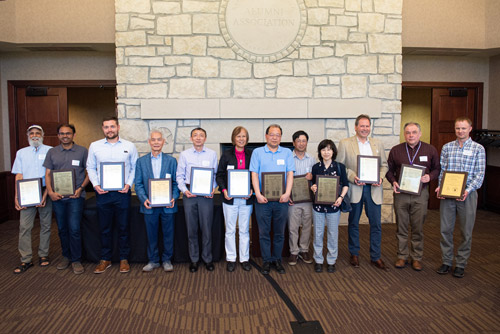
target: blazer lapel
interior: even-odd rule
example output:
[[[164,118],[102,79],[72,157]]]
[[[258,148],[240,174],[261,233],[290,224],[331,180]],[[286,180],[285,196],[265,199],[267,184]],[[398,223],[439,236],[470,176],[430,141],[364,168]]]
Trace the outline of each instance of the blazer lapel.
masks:
[[[146,164],[147,168],[148,179],[149,178],[154,178],[153,169],[152,170],[151,154],[149,154],[149,159],[148,159]]]
[[[375,145],[374,141],[371,137],[369,142],[372,150],[372,154],[375,156],[378,156],[379,154],[377,145]]]
[[[360,154],[357,138],[355,135],[354,137],[352,137],[351,143],[353,151],[355,154],[355,156],[360,155]]]

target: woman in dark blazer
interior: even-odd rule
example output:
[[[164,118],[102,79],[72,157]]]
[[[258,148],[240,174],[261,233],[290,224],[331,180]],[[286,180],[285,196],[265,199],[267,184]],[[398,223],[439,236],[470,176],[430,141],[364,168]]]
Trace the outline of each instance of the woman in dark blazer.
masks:
[[[233,130],[231,138],[233,147],[222,153],[218,167],[216,178],[217,183],[223,195],[223,209],[225,220],[226,229],[225,236],[225,245],[227,265],[227,270],[232,273],[236,268],[236,261],[237,255],[235,234],[237,220],[239,223],[239,259],[243,269],[248,272],[251,268],[249,261],[249,246],[250,242],[249,227],[249,223],[253,207],[252,188],[246,198],[232,198],[228,196],[228,169],[248,169],[250,164],[251,155],[251,151],[246,148],[249,138],[247,130],[243,126],[238,126]]]

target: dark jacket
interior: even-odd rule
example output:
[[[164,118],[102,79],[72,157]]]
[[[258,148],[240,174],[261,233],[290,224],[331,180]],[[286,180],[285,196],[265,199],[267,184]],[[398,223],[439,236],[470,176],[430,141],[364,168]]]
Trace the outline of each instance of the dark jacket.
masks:
[[[227,201],[222,192],[224,188],[227,189],[227,166],[234,166],[234,169],[237,169],[237,161],[235,153],[235,146],[232,146],[232,148],[227,150],[222,153],[218,166],[218,170],[216,176],[216,181],[222,194],[223,202],[232,205],[234,200]],[[245,148],[245,169],[249,169],[250,161],[252,153],[249,149]],[[254,201],[254,196],[251,196],[246,202],[247,205],[252,205]],[[253,193],[253,188],[251,188],[251,192]],[[251,179],[250,182],[251,185]]]

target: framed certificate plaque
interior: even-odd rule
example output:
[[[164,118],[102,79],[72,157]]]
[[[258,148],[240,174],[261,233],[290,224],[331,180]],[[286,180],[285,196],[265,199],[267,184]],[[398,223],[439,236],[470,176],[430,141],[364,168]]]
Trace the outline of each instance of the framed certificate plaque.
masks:
[[[375,156],[357,155],[357,174],[360,183],[364,183],[371,184],[380,182],[380,169],[381,159],[379,156]]]
[[[250,173],[248,169],[227,169],[228,183],[228,196],[232,198],[245,198],[250,197]]]
[[[405,164],[402,164],[401,167],[399,182],[399,191],[405,193],[416,195],[420,195],[422,187],[421,177],[425,174],[425,168],[423,167]]]
[[[338,176],[324,175],[316,175],[316,182],[317,188],[315,196],[315,204],[333,205],[339,196],[340,180]]]
[[[462,198],[464,194],[467,180],[468,174],[467,172],[458,172],[444,171],[442,178],[438,195],[440,197],[455,199]]]
[[[190,188],[190,192],[195,195],[204,196],[212,196],[213,184],[213,180],[214,172],[212,168],[196,167],[191,167]]]
[[[151,207],[162,207],[171,206],[172,194],[172,182],[171,178],[165,178],[163,179],[149,179],[149,199]]]
[[[107,191],[115,191],[122,190],[125,185],[125,162],[101,162],[100,167],[100,185],[102,190]]]
[[[17,188],[18,203],[22,207],[30,207],[40,205],[42,202],[42,186],[40,178],[34,178],[28,179],[17,180],[16,184]]]
[[[75,180],[75,169],[69,169],[67,170],[51,170],[51,180],[52,190],[57,193],[64,197],[68,197],[74,195],[76,189]]]
[[[267,198],[268,201],[279,201],[280,197],[285,191],[285,172],[261,172],[261,191],[263,196]]]
[[[292,189],[291,198],[294,203],[312,202],[311,192],[310,187],[310,181],[306,179],[305,175],[302,175],[298,176],[294,176],[294,180]]]

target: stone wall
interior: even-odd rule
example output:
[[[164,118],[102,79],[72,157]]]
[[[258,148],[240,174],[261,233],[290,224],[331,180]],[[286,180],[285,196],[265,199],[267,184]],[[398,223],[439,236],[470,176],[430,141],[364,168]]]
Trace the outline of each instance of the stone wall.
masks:
[[[383,140],[387,151],[399,142],[402,59],[401,54],[402,0],[281,0],[270,3],[263,0],[167,1],[138,0],[116,0],[116,75],[118,86],[118,114],[121,124],[121,135],[135,142],[140,153],[148,152],[147,136],[150,129],[159,128],[168,139],[164,151],[175,156],[190,145],[189,132],[193,127],[200,126],[206,129],[208,134],[207,146],[219,152],[221,142],[229,143],[231,130],[238,124],[248,128],[251,142],[263,142],[265,128],[272,123],[278,123],[284,128],[283,141],[290,141],[294,131],[302,129],[310,134],[309,152],[315,155],[318,142],[326,137],[337,141],[354,134],[354,118],[362,112],[374,117],[372,135]],[[393,222],[391,193],[387,184],[382,218],[384,222]],[[293,29],[293,36],[289,37],[288,21]]]

